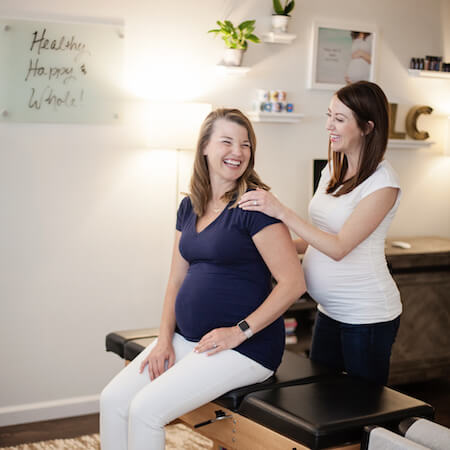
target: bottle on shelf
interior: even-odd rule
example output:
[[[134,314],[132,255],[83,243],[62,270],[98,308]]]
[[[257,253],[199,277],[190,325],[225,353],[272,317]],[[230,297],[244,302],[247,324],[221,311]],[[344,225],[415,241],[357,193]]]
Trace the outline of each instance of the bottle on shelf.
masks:
[[[450,64],[442,61],[442,56],[436,56],[426,55],[425,58],[421,58],[413,57],[410,60],[409,69],[420,70],[440,72],[450,72]]]

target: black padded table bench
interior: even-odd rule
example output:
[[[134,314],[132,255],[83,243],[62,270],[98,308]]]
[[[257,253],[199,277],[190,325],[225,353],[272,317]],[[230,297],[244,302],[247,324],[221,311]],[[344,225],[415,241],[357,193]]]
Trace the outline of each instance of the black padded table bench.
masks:
[[[352,450],[358,448],[365,426],[378,425],[394,430],[400,421],[411,416],[433,419],[434,411],[430,405],[384,386],[378,386],[360,379],[346,375],[316,364],[304,357],[286,351],[281,364],[275,375],[265,382],[236,389],[184,416],[179,419],[194,428],[200,426],[197,430],[227,449],[257,450],[296,449],[319,449],[331,447]],[[148,345],[154,340],[158,333],[158,329],[144,329],[110,333],[106,338],[106,348],[127,360],[132,360]],[[215,418],[225,416],[233,420],[214,421]]]
[[[132,342],[142,338],[149,339],[153,339],[159,335],[159,328],[144,328],[146,329],[123,330],[109,333],[106,337],[106,350],[115,353],[126,360],[130,361],[144,349],[146,345],[139,345],[131,358],[125,358],[125,346],[128,342]]]
[[[361,379],[341,374],[328,379],[305,384],[265,390],[248,394],[242,401],[239,410],[240,414],[311,448],[316,449],[324,448],[348,442],[356,442],[361,440],[364,426],[381,424],[386,428],[395,429],[401,420],[407,417],[417,416],[424,417],[433,415],[432,407],[420,401],[389,388],[372,384]]]

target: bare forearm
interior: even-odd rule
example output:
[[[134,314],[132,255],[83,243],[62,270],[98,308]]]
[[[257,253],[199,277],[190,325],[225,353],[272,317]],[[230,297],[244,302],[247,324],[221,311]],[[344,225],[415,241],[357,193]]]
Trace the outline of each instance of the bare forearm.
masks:
[[[175,300],[178,292],[181,285],[180,283],[172,283],[170,281],[167,287],[165,296],[164,301],[162,314],[161,318],[159,339],[162,339],[171,341],[174,333],[176,324],[175,311]]]
[[[291,210],[285,207],[282,210],[278,218],[284,222],[289,228],[310,245],[331,258],[338,261],[344,257],[349,253],[372,233],[379,225],[393,206],[397,198],[398,192],[398,188],[392,187],[384,187],[370,194],[359,202],[350,216],[346,221],[337,234],[334,234],[323,231],[299,217]]]
[[[338,260],[342,258],[345,254],[346,250],[340,241],[338,236],[321,230],[296,215],[293,211],[286,207],[283,211],[279,218],[281,220],[295,233],[302,239],[294,241],[298,252],[303,249],[304,252],[309,244],[310,245],[333,259]]]
[[[362,51],[361,50],[360,57],[369,64],[371,64],[371,55],[369,53]]]
[[[282,282],[278,282],[268,297],[254,312],[249,315],[246,320],[254,334],[260,331],[270,324],[283,314],[306,290],[305,284],[303,278],[288,283]]]
[[[186,275],[189,264],[184,260],[179,251],[179,243],[181,236],[181,232],[177,231],[175,235],[175,240],[173,248],[172,262],[163,305],[163,309],[160,326],[160,332],[159,339],[171,342],[174,334],[176,324],[175,313],[175,302],[177,295]]]

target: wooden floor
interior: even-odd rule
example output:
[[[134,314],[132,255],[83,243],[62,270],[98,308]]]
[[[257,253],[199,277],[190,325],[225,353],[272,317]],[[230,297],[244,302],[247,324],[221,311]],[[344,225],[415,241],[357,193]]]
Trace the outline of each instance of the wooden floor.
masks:
[[[56,439],[71,438],[87,434],[99,433],[99,414],[92,414],[83,416],[69,418],[65,419],[53,420],[3,427],[0,427],[0,447],[12,446],[25,443]]]
[[[99,418],[98,414],[77,417],[18,425],[0,428],[0,447],[10,446],[37,441],[65,438],[71,438],[87,434],[97,433],[99,430]],[[394,387],[398,390],[430,404],[436,409],[435,422],[450,428],[450,377],[446,379],[440,379],[419,383]]]

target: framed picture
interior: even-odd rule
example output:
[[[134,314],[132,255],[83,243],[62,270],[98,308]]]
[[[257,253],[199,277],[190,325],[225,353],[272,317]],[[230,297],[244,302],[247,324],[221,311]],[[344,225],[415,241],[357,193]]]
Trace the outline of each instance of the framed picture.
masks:
[[[352,24],[338,25],[322,22],[314,22],[312,33],[309,88],[318,89],[336,90],[349,83],[362,80],[374,81],[376,53],[376,42],[377,34],[376,27],[371,25]]]

